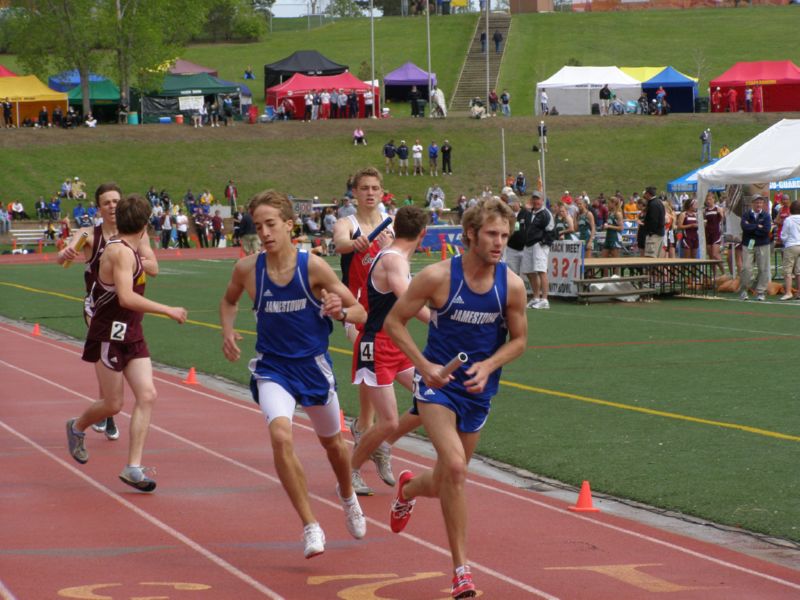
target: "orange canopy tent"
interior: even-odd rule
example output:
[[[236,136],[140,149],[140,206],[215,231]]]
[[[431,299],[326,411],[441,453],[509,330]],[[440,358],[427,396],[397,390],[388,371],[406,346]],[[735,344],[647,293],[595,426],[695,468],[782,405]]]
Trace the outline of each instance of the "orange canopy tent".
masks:
[[[35,122],[42,107],[46,107],[50,115],[56,106],[60,106],[66,114],[68,107],[68,98],[66,93],[57,92],[49,88],[36,77],[32,75],[25,76],[0,78],[0,99],[8,99],[14,106],[15,122],[18,127],[25,118],[30,118]]]

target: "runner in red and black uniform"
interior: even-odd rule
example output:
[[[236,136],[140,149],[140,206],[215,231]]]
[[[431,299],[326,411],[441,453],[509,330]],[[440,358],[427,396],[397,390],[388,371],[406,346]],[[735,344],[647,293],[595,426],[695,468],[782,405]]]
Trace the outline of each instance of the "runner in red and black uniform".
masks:
[[[128,463],[119,476],[122,481],[142,491],[149,492],[155,490],[156,482],[146,475],[141,462],[144,444],[156,395],[149,352],[143,337],[141,323],[144,312],[166,315],[181,324],[186,320],[185,308],[167,306],[145,299],[143,295],[146,278],[144,263],[137,250],[146,231],[151,211],[150,203],[141,196],[134,195],[118,202],[116,212],[118,233],[108,241],[100,257],[88,304],[92,317],[82,359],[95,364],[95,371],[100,386],[101,398],[84,411],[80,417],[68,420],[66,426],[69,452],[80,463],[88,462],[88,454],[84,445],[85,429],[94,423],[112,416],[121,411],[123,404],[123,378],[134,393],[135,401],[131,417]]]
[[[353,175],[353,191],[356,204],[356,211],[354,215],[343,215],[337,221],[334,227],[333,238],[335,249],[341,256],[342,280],[366,310],[370,310],[365,286],[366,278],[373,260],[381,248],[391,243],[392,235],[388,229],[383,232],[371,243],[368,239],[369,234],[380,225],[384,218],[379,207],[384,193],[381,173],[377,170],[369,166]],[[357,445],[363,431],[373,423],[374,413],[371,403],[366,399],[363,386],[359,386],[360,409],[358,418],[351,424],[351,431]],[[348,327],[346,331],[349,339],[354,342],[358,333],[355,327]],[[358,495],[370,495],[374,492],[364,486],[355,490]]]
[[[428,213],[419,207],[403,206],[395,217],[395,240],[375,257],[365,283],[370,307],[366,322],[355,343],[352,369],[353,383],[361,385],[368,400],[377,414],[377,422],[365,430],[351,458],[353,486],[367,487],[360,473],[361,465],[377,451],[382,460],[374,458],[380,478],[388,485],[393,486],[395,482],[390,463],[391,445],[402,436],[420,426],[421,421],[418,415],[407,413],[399,418],[393,384],[395,380],[412,392],[414,370],[413,363],[393,342],[383,328],[384,321],[397,300],[408,287],[410,280],[410,260],[424,235],[429,218]],[[416,315],[424,322],[429,322],[430,312],[426,306]]]
[[[121,196],[121,189],[114,183],[106,183],[99,186],[95,192],[95,202],[102,222],[96,226],[82,228],[76,231],[63,250],[59,252],[57,260],[59,264],[70,263],[78,258],[82,254],[85,260],[84,278],[86,291],[86,298],[84,304],[84,318],[88,327],[92,316],[88,309],[88,299],[99,268],[99,261],[108,239],[117,233],[115,211]],[[155,277],[158,273],[158,263],[145,235],[137,249],[141,256],[146,274]],[[93,429],[100,433],[104,433],[109,440],[119,439],[119,431],[112,417],[106,421],[94,424]],[[84,234],[87,234],[81,250],[76,250],[75,246]]]

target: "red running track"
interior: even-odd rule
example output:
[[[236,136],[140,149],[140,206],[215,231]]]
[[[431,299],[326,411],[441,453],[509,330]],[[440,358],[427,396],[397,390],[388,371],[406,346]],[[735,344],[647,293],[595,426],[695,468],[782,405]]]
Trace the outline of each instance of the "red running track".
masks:
[[[390,533],[387,516],[393,490],[381,484],[369,468],[365,472],[379,493],[361,501],[368,519],[368,536],[359,542],[348,536],[334,489],[335,481],[308,422],[298,417],[295,428],[298,453],[306,469],[313,506],[328,539],[325,555],[309,560],[302,558],[301,526],[277,480],[271,460],[266,426],[257,408],[247,400],[198,386],[184,386],[174,375],[156,373],[159,398],[146,448],[145,464],[157,466],[159,487],[153,495],[139,494],[116,479],[125,461],[129,403],[118,418],[123,437],[116,443],[87,431],[90,462],[80,466],[67,453],[64,429],[66,419],[79,413],[97,392],[91,365],[80,362],[78,346],[0,323],[0,368],[4,378],[0,397],[0,464],[3,484],[0,493],[0,599],[48,598],[182,600],[261,598],[371,600],[441,600],[449,596],[450,562],[438,502],[421,499],[404,535]],[[536,598],[572,600],[638,600],[674,598],[679,600],[794,599],[800,597],[800,571],[604,513],[585,515],[568,512],[566,503],[471,473],[467,487],[470,516],[469,543],[475,581],[483,598]],[[429,459],[397,450],[394,469],[420,469],[430,464]]]

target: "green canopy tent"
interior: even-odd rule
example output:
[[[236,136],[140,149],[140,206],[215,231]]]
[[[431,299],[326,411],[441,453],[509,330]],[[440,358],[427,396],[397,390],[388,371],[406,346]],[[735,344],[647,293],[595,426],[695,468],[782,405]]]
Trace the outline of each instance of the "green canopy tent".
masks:
[[[141,95],[141,104],[142,122],[147,123],[159,122],[163,118],[168,117],[173,118],[180,114],[189,122],[191,114],[197,111],[198,103],[216,100],[221,104],[221,96],[231,96],[234,102],[234,115],[238,114],[240,105],[240,86],[224,82],[206,73],[200,73],[191,75],[176,75],[170,74],[165,76],[159,90]]]
[[[93,114],[98,121],[103,122],[116,122],[116,114],[120,101],[121,96],[119,88],[110,80],[105,79],[101,81],[90,81],[89,86],[89,94],[91,109]],[[67,92],[69,105],[81,105],[83,100],[82,87],[78,85]]]

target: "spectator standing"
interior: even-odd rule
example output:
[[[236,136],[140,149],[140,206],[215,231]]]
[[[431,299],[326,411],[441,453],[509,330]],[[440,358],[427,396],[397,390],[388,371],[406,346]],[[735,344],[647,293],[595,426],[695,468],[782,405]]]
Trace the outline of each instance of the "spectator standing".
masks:
[[[489,94],[488,100],[490,109],[490,113],[492,117],[496,117],[498,111],[499,103],[499,98],[497,93],[495,89],[492,89]]]
[[[596,227],[593,213],[589,209],[589,203],[587,199],[582,197],[577,200],[578,208],[578,213],[576,219],[576,225],[578,233],[578,238],[585,243],[586,255],[590,257],[594,247],[594,240],[596,233]]]
[[[568,211],[567,205],[562,202],[558,204],[555,217],[555,228],[556,236],[557,240],[574,241],[578,239],[576,227],[573,220]]]
[[[36,200],[35,207],[37,217],[41,220],[50,219],[50,211],[47,203],[41,195],[37,201]]]
[[[14,126],[13,122],[12,113],[12,104],[7,96],[2,102],[3,116],[3,124],[5,128],[10,128]]]
[[[716,87],[712,93],[710,98],[712,107],[712,112],[723,112],[722,104],[723,102],[723,96],[720,87]]]
[[[549,115],[549,101],[546,89],[542,88],[540,92],[540,111],[542,115]]]
[[[548,293],[549,287],[547,272],[550,246],[554,238],[555,221],[552,215],[546,207],[539,191],[535,189],[531,195],[531,211],[525,223],[525,245],[521,265],[521,272],[528,277],[533,293],[532,298],[527,305],[528,308],[539,309],[549,309]]]
[[[238,191],[232,179],[229,179],[228,183],[225,189],[224,195],[229,204],[231,211],[232,215],[236,210],[238,198]]]
[[[656,196],[656,187],[649,186],[645,190],[643,197],[646,203],[644,210],[644,215],[642,224],[642,228],[644,232],[644,256],[657,259],[660,255],[663,244],[665,228],[665,210],[661,199]]]
[[[244,212],[240,226],[240,233],[242,244],[242,249],[247,256],[258,253],[261,248],[261,243],[258,237],[255,225],[251,214],[249,210]]]
[[[744,94],[745,104],[745,108],[746,112],[752,112],[753,108],[753,89],[748,85],[745,89]]]
[[[708,192],[704,201],[704,227],[707,256],[711,260],[721,261],[722,227],[724,220],[724,209],[716,204],[716,198],[712,192]],[[713,266],[714,272],[719,268],[720,275],[724,275],[724,270],[721,264]]]
[[[414,144],[411,149],[412,151],[412,156],[414,164],[414,175],[423,175],[422,159],[423,147],[420,143],[419,139],[416,139]]]
[[[521,275],[521,267],[526,235],[525,225],[530,216],[530,211],[526,208],[522,207],[518,196],[512,193],[507,196],[507,203],[514,213],[514,230],[509,237],[504,256],[504,260],[512,271],[518,275]],[[462,195],[463,203],[463,210],[462,207],[462,199],[459,200],[459,208],[462,213],[466,206],[466,198]]]
[[[356,207],[353,206],[352,201],[350,197],[345,197],[341,206],[338,211],[338,218],[340,219],[351,215],[355,215],[357,211]]]
[[[500,96],[500,100],[502,112],[505,117],[511,117],[511,111],[510,102],[511,96],[507,89],[504,89]]]
[[[683,205],[683,211],[679,214],[676,228],[679,232],[680,238],[679,246],[681,250],[681,258],[693,259],[697,257],[697,252],[699,245],[697,211],[696,200],[690,197]]]
[[[304,112],[303,121],[307,122],[311,121],[312,117],[312,111],[314,100],[314,96],[313,91],[309,90],[304,96]]]
[[[512,187],[515,193],[520,196],[524,196],[526,192],[527,188],[527,181],[525,177],[523,172],[519,172],[515,179]]]
[[[223,236],[224,227],[224,223],[219,210],[216,210],[213,217],[211,219],[211,224],[212,240],[213,247],[219,247]]]
[[[209,245],[208,240],[208,219],[204,212],[198,208],[196,208],[193,214],[193,220],[195,229],[198,239],[199,246],[202,248],[208,248]]]
[[[166,209],[161,216],[161,248],[165,249],[169,248],[172,235],[173,223],[173,219]]]
[[[385,173],[389,174],[394,172],[395,163],[395,159],[397,155],[397,148],[394,144],[393,139],[391,139],[383,146],[383,153],[385,165]]]
[[[607,84],[603,84],[605,85],[600,89],[599,93],[600,107],[600,112],[601,116],[606,116],[609,112],[609,106],[611,98],[611,92]]]
[[[758,269],[758,278],[756,284],[756,300],[761,301],[765,300],[765,296],[770,278],[770,243],[771,219],[769,213],[764,206],[765,198],[759,195],[753,199],[751,208],[743,212],[741,219],[742,237],[742,254],[743,262],[740,283],[740,300],[748,300],[748,288],[751,282],[752,273],[753,255]]]
[[[787,300],[791,299],[800,300],[800,201],[794,201],[790,206],[790,215],[783,220],[780,236],[783,246],[783,260],[784,294],[780,300]],[[791,289],[794,278],[794,296]]]
[[[615,196],[611,196],[608,202],[607,215],[603,220],[602,229],[606,231],[601,257],[618,257],[622,248],[621,233],[624,227],[623,222],[623,215],[620,206],[619,198]]]
[[[503,40],[503,36],[501,32],[496,29],[493,34],[492,38],[495,46],[496,53],[499,53],[501,50]]]
[[[241,222],[243,215],[242,207],[238,205],[236,212],[234,212],[232,216],[233,218],[232,227],[233,225],[232,238],[232,246],[240,246],[240,234]]]
[[[177,234],[178,247],[186,249],[190,247],[188,239],[189,218],[183,211],[181,207],[177,207],[177,214],[175,217],[175,222]]]
[[[9,233],[11,225],[9,212],[6,209],[1,203],[0,206],[0,234]]]
[[[444,143],[441,147],[442,161],[442,173],[445,174],[452,175],[451,157],[452,151],[452,147],[448,140],[445,138]]]
[[[420,116],[419,111],[419,104],[420,94],[416,86],[414,84],[409,93],[409,99],[411,110],[411,116],[416,118]]]
[[[699,138],[701,142],[701,162],[710,162],[711,158],[711,148],[712,136],[710,128],[706,128],[700,135]]]
[[[408,176],[408,168],[409,148],[406,143],[405,140],[401,140],[400,144],[397,148],[398,166],[398,173],[401,177],[402,175]]]
[[[49,115],[48,111],[46,106],[42,106],[42,108],[39,113],[37,123],[39,127],[46,128],[50,126]]]
[[[487,38],[487,34],[486,31],[482,31],[480,35],[481,52],[486,53]]]
[[[365,109],[364,118],[369,118],[373,117],[374,113],[374,95],[371,87],[363,94],[364,101],[364,105]]]
[[[734,113],[738,111],[738,94],[737,90],[733,88],[729,88],[726,94],[727,102],[727,108],[728,112]]]
[[[432,141],[428,148],[429,160],[429,172],[431,176],[438,176],[438,162],[439,148],[436,141]]]

